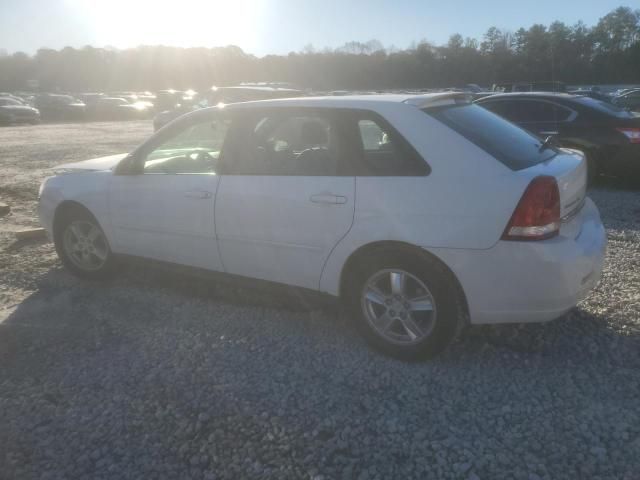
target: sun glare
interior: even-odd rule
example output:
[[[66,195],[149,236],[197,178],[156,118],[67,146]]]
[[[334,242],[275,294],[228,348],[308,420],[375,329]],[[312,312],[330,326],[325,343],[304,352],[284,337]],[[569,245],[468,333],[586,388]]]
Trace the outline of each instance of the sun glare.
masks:
[[[67,0],[74,9],[87,23],[86,27],[93,35],[96,44],[114,46],[120,48],[157,44],[186,47],[199,46],[209,47],[230,45],[249,46],[255,44],[263,4],[262,0],[181,0],[177,2],[167,2],[155,0],[111,0],[107,2],[97,2],[90,0]]]

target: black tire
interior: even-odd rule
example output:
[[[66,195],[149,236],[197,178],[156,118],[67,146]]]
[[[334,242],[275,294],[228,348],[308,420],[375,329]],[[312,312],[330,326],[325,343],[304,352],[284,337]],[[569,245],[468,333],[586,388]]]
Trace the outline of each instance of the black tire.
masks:
[[[79,206],[74,206],[68,208],[60,214],[60,218],[56,218],[56,223],[54,226],[54,243],[57,253],[63,264],[69,271],[80,278],[94,280],[105,280],[110,278],[116,273],[117,267],[117,261],[109,245],[105,234],[101,227],[93,215],[85,209]],[[100,253],[105,255],[105,259],[100,261],[99,267],[90,269],[81,267],[72,257],[65,245],[65,235],[74,223],[80,222],[84,225],[92,225],[99,231],[102,236],[100,242],[102,248]]]
[[[440,262],[426,254],[398,249],[381,248],[359,260],[345,278],[344,302],[357,328],[372,347],[390,356],[407,361],[423,360],[435,356],[453,342],[466,320],[466,305],[463,294],[455,278]],[[427,336],[416,343],[402,345],[389,340],[376,331],[368,319],[362,299],[364,289],[369,279],[379,271],[399,269],[419,279],[428,289],[434,301],[437,313],[434,324]]]
[[[600,172],[599,171],[597,162],[596,158],[597,156],[595,152],[585,152],[585,154],[587,165],[587,186],[589,187],[593,186],[597,183],[598,177]]]

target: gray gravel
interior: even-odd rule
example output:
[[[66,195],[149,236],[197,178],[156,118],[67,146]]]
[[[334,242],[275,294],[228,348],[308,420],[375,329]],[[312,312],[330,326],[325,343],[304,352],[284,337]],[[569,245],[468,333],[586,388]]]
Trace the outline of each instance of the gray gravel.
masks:
[[[396,478],[523,479],[640,479],[640,192],[625,190],[611,181],[590,193],[602,211],[610,242],[603,280],[594,293],[565,318],[543,325],[470,328],[444,355],[426,364],[406,364],[371,353],[345,318],[335,310],[301,300],[294,294],[267,292],[226,286],[143,267],[130,268],[107,286],[78,281],[62,270],[50,245],[42,242],[14,243],[11,231],[35,223],[35,194],[48,165],[128,150],[152,130],[147,123],[127,123],[0,128],[0,200],[13,205],[12,215],[0,220],[0,479],[223,479],[256,478],[335,479]]]

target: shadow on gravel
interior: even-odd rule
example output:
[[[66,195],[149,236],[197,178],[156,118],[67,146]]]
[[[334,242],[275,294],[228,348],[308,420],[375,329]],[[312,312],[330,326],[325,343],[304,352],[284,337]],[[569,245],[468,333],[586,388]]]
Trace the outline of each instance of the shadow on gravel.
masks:
[[[5,252],[11,252],[16,251],[28,246],[43,245],[49,243],[49,240],[43,234],[42,236],[34,238],[18,239],[6,247]]]
[[[599,176],[595,182],[594,188],[601,188],[610,190],[627,191],[635,192],[640,191],[640,181],[632,176],[624,178],[620,177],[604,176]]]
[[[578,308],[557,321],[539,325],[473,327],[440,356],[425,364],[406,364],[370,351],[339,310],[286,291],[273,292],[218,283],[152,268],[132,268],[106,285],[77,280],[58,267],[39,277],[36,291],[4,318],[0,310],[0,404],[0,441],[9,452],[0,458],[0,471],[12,478],[43,478],[42,471],[66,472],[58,478],[151,478],[156,464],[168,472],[167,478],[205,478],[203,470],[223,472],[249,444],[252,451],[240,454],[260,463],[261,476],[244,463],[234,471],[216,478],[311,478],[309,467],[347,469],[345,473],[324,478],[355,478],[375,460],[378,469],[408,464],[415,458],[442,456],[441,470],[461,469],[462,451],[474,452],[464,473],[472,468],[476,475],[401,474],[399,467],[374,478],[528,478],[516,475],[495,476],[494,467],[510,472],[523,467],[522,458],[530,454],[542,478],[594,478],[593,471],[605,472],[598,478],[627,478],[640,443],[627,446],[638,430],[636,422],[640,332],[618,333],[607,319]],[[600,445],[600,437],[611,456],[580,474],[585,441]],[[298,470],[285,477],[279,469],[282,464]]]
[[[153,329],[165,328],[168,320],[161,314],[152,309],[161,299],[163,307],[179,311],[179,318],[171,317],[171,328],[197,329],[206,334],[207,324],[201,317],[202,311],[212,306],[228,308],[232,317],[234,307],[240,310],[253,309],[260,312],[260,327],[267,331],[273,328],[272,317],[276,317],[280,328],[284,313],[291,328],[311,317],[317,319],[311,330],[307,329],[311,342],[327,342],[327,348],[336,336],[353,343],[353,348],[359,350],[366,348],[357,333],[336,302],[291,288],[268,285],[253,287],[234,282],[215,281],[210,278],[142,264],[125,268],[121,275],[108,282],[93,282],[76,279],[61,268],[52,269],[37,281],[38,289],[5,318],[0,315],[0,357],[22,352],[33,352],[66,343],[83,343],[86,348],[96,348],[111,338],[119,338],[118,324]],[[475,362],[480,355],[485,361],[506,352],[548,356],[585,355],[592,356],[610,349],[613,357],[639,357],[634,352],[640,351],[640,329],[618,332],[604,316],[596,315],[578,307],[553,322],[537,324],[515,324],[467,327],[456,342],[435,362]],[[333,335],[323,336],[323,329],[330,329]],[[36,243],[40,240],[26,240],[25,243]]]

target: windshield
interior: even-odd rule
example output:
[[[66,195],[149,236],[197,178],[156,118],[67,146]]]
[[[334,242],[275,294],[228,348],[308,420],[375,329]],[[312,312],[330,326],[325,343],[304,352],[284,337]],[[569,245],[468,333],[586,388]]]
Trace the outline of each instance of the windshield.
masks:
[[[437,119],[491,155],[512,170],[520,170],[548,160],[555,156],[557,151],[551,147],[542,148],[542,143],[540,139],[497,115],[477,105],[456,105],[437,108],[430,108],[422,110],[427,114]]]
[[[22,105],[21,103],[15,100],[8,98],[0,98],[0,106],[11,106]]]

